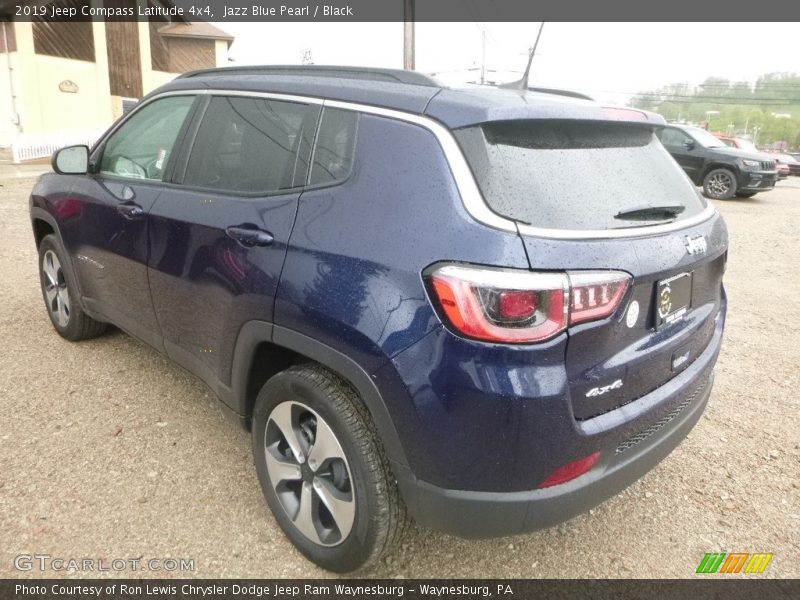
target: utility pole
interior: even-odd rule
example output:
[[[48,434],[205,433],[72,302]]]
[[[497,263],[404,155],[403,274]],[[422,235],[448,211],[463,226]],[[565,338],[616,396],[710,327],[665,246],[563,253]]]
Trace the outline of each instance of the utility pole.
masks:
[[[486,41],[486,34],[485,30],[482,30],[482,54],[481,67],[480,84],[483,85],[485,84],[485,75]]]
[[[415,70],[415,53],[414,49],[415,43],[414,13],[415,7],[415,0],[404,0],[404,70]]]

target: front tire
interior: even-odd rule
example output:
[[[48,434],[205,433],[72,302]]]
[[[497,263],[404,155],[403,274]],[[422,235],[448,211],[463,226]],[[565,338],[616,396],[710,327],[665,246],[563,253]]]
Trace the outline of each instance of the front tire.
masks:
[[[292,367],[271,378],[259,393],[253,412],[252,440],[255,465],[264,495],[280,527],[302,554],[322,568],[341,573],[349,572],[368,566],[390,552],[400,541],[407,523],[407,516],[386,456],[368,412],[353,389],[337,376],[318,365],[310,364]]]
[[[711,170],[705,177],[703,183],[704,194],[708,197],[713,199],[726,200],[732,198],[736,195],[737,187],[737,182],[736,175],[728,169],[722,168]]]
[[[43,238],[39,246],[39,270],[41,291],[49,317],[54,328],[63,337],[71,341],[78,341],[95,337],[105,331],[107,325],[93,319],[84,313],[80,305],[75,284],[65,267],[66,263],[66,254],[55,235],[51,234]]]

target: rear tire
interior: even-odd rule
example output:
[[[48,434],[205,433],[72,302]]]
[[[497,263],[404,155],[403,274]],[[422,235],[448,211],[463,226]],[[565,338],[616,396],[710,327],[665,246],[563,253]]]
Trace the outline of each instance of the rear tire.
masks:
[[[337,376],[319,365],[307,364],[292,367],[272,377],[260,391],[253,412],[252,440],[255,465],[265,498],[278,524],[301,553],[321,567],[339,573],[351,572],[374,563],[392,551],[402,538],[408,518],[378,434],[366,409],[353,389]]]
[[[107,324],[93,319],[84,313],[79,301],[75,284],[66,268],[66,254],[55,235],[51,234],[43,238],[39,246],[39,263],[40,285],[48,315],[55,330],[63,337],[71,341],[78,341],[98,336],[106,330]]]
[[[706,175],[703,181],[703,189],[706,196],[713,199],[726,200],[732,198],[736,195],[737,185],[736,175],[728,169],[723,168],[719,168],[711,171]]]

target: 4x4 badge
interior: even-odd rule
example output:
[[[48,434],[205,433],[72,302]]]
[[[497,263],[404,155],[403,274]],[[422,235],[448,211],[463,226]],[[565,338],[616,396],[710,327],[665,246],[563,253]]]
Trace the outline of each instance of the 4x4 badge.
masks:
[[[692,255],[704,253],[707,251],[707,243],[704,235],[697,235],[693,237],[687,236],[685,238],[685,244],[688,254]]]
[[[617,379],[612,383],[608,385],[599,387],[595,387],[589,390],[585,395],[587,397],[593,397],[602,395],[612,390],[618,389],[622,387],[623,383],[621,379]]]

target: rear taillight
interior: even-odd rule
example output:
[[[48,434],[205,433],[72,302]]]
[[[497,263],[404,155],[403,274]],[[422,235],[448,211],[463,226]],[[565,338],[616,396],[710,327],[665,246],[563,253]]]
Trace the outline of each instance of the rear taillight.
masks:
[[[568,273],[571,291],[570,296],[570,312],[569,321],[571,325],[587,321],[602,319],[612,314],[619,304],[628,286],[630,277],[627,273],[613,272],[573,272]]]
[[[572,324],[605,318],[615,311],[626,291],[630,278],[626,273],[606,271],[536,272],[456,265],[438,267],[427,276],[440,308],[449,324],[463,335],[485,341],[520,343],[540,342],[552,338]]]

